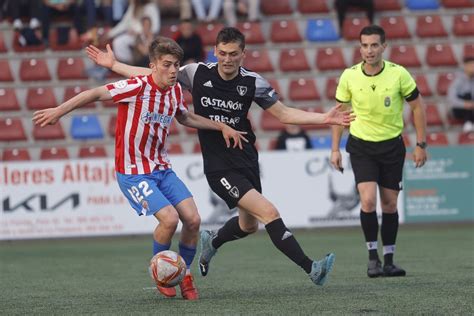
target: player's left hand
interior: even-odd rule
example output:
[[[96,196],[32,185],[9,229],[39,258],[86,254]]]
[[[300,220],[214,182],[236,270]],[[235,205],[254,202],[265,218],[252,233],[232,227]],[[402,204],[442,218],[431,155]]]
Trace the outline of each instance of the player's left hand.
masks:
[[[247,132],[243,132],[235,130],[229,126],[225,125],[222,130],[222,134],[226,143],[227,148],[230,148],[231,144],[231,138],[233,142],[233,148],[240,147],[238,148],[243,149],[242,142],[243,141],[248,142],[248,141],[243,135],[247,134]]]
[[[61,115],[58,115],[58,111],[57,108],[47,108],[49,109],[45,109],[34,112],[32,120],[33,121],[35,125],[40,125],[40,127],[43,127],[47,125],[52,125],[56,123],[59,119]]]
[[[425,163],[427,159],[427,155],[426,150],[418,146],[416,146],[413,153],[413,159],[416,168],[422,167]]]
[[[333,107],[326,113],[325,124],[336,125],[349,126],[351,122],[355,120],[356,116],[353,114],[352,110],[343,110],[343,106],[344,105],[340,104],[338,105]]]

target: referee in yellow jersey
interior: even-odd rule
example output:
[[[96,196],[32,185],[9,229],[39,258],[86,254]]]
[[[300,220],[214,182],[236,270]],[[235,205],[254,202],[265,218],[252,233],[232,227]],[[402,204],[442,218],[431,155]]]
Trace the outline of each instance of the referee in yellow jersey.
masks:
[[[413,113],[417,141],[412,158],[417,168],[423,166],[427,158],[425,136],[426,129],[424,105],[414,80],[404,67],[382,59],[382,55],[387,46],[384,29],[376,25],[372,25],[363,28],[360,33],[360,50],[363,61],[345,70],[341,75],[336,93],[337,103],[351,106],[356,116],[355,121],[351,123],[349,138],[346,147],[350,159],[361,201],[360,219],[369,254],[369,260],[367,272],[369,277],[388,276],[406,276],[406,271],[394,264],[393,259],[399,222],[397,207],[398,194],[402,187],[402,173],[406,151],[402,137],[403,123],[403,102],[407,101]],[[332,143],[331,164],[342,172],[342,160],[339,148],[343,127],[332,127]],[[381,233],[384,261],[383,268],[377,250],[378,222],[376,213],[377,185],[379,189],[382,213]]]

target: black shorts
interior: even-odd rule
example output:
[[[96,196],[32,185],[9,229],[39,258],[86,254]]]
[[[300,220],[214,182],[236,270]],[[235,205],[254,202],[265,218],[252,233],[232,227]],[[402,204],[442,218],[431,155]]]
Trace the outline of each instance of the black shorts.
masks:
[[[230,209],[236,207],[238,202],[246,193],[252,189],[254,189],[261,193],[262,191],[260,179],[259,168],[244,168],[224,170],[205,174],[210,187],[218,196],[224,200]]]
[[[403,167],[406,153],[406,149],[401,135],[395,138],[379,142],[375,142],[365,141],[350,135],[346,146],[346,150],[350,155],[350,159],[355,178],[356,184],[363,182],[375,182],[382,187],[399,191],[402,189],[402,181]]]

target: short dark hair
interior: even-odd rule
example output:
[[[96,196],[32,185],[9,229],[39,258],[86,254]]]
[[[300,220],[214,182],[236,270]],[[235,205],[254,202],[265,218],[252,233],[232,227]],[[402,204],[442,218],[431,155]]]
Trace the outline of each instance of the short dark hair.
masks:
[[[216,47],[219,43],[223,43],[225,44],[230,43],[237,42],[239,43],[239,47],[243,50],[245,47],[245,37],[237,28],[231,27],[224,27],[218,34],[216,40]]]
[[[385,43],[385,32],[383,28],[377,25],[370,25],[365,27],[360,31],[360,35],[359,37],[360,39],[362,35],[379,35],[380,37],[381,43]]]
[[[162,56],[167,55],[172,55],[176,57],[180,62],[183,58],[184,54],[183,50],[175,41],[171,39],[166,37],[159,36],[149,45],[149,57],[150,61],[158,59]]]

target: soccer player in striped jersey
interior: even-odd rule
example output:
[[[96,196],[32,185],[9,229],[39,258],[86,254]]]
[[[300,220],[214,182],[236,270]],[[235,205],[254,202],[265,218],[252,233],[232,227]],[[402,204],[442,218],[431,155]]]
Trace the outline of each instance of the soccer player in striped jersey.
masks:
[[[55,124],[61,117],[75,109],[94,101],[113,99],[118,105],[115,148],[115,167],[120,188],[138,215],[155,216],[159,222],[154,232],[154,254],[170,248],[171,240],[180,219],[183,224],[179,248],[179,252],[187,264],[187,273],[180,285],[182,297],[189,300],[199,299],[189,268],[195,255],[200,223],[200,217],[191,193],[173,171],[167,153],[167,137],[174,117],[183,125],[200,129],[208,129],[221,132],[227,147],[242,148],[242,141],[246,141],[244,136],[245,132],[239,132],[224,124],[188,112],[180,84],[176,83],[183,52],[177,43],[170,39],[159,37],[150,44],[149,51],[151,74],[138,76],[85,91],[81,93],[55,108],[49,108],[35,112],[33,116],[34,123],[43,127],[49,124]],[[167,297],[176,296],[176,288],[164,288],[157,286],[159,291]]]

